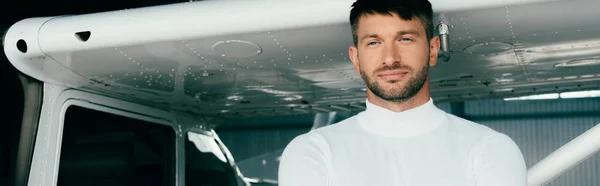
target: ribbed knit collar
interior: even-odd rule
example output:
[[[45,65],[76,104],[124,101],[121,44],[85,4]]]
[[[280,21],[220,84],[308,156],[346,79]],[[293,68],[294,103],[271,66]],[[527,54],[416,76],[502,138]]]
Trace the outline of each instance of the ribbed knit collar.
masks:
[[[360,113],[357,118],[359,126],[371,133],[378,135],[389,137],[411,137],[427,133],[435,129],[446,122],[446,113],[435,106],[432,99],[430,97],[429,101],[424,104],[414,108],[400,112],[395,112],[371,103],[367,99],[366,104],[366,110]]]

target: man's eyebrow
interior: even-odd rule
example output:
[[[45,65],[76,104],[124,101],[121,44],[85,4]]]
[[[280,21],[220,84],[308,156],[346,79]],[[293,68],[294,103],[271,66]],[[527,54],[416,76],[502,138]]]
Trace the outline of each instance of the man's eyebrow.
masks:
[[[397,36],[413,34],[414,35],[418,36],[421,34],[416,30],[413,29],[409,30],[404,30],[396,32]],[[379,35],[375,34],[365,34],[359,39],[362,40],[369,38],[379,38]]]
[[[401,30],[403,31],[398,31],[397,34],[399,36],[403,35],[407,35],[412,34],[418,36],[420,35],[418,31],[416,30]]]
[[[369,38],[378,38],[380,37],[376,34],[364,34],[366,35],[362,36],[360,40],[363,40]]]

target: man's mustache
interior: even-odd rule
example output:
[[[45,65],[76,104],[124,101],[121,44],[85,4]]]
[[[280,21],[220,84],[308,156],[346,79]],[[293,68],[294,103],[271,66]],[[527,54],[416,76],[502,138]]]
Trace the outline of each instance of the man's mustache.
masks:
[[[401,69],[404,69],[410,72],[411,72],[415,71],[409,66],[396,62],[389,66],[384,66],[375,70],[374,73],[377,73],[385,71]]]

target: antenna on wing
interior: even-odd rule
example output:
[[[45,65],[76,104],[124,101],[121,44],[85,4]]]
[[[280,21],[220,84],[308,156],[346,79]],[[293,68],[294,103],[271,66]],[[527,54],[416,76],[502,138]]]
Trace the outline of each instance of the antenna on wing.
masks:
[[[441,21],[440,22],[437,27],[438,33],[440,40],[440,51],[438,55],[438,58],[446,62],[450,60],[451,54],[452,53],[449,49],[449,26]]]

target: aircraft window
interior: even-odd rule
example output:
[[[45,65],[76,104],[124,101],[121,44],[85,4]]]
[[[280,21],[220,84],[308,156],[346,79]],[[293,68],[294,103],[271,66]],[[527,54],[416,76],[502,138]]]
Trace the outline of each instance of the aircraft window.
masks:
[[[175,133],[173,128],[166,126],[97,111],[76,106],[72,106],[66,111],[58,177],[58,186],[83,185],[137,185],[170,186],[175,184]]]
[[[236,184],[233,169],[229,164],[222,150],[215,139],[205,135],[192,132],[188,132],[186,136],[185,148],[186,164],[186,186],[211,186],[215,185],[224,186],[232,186]]]

